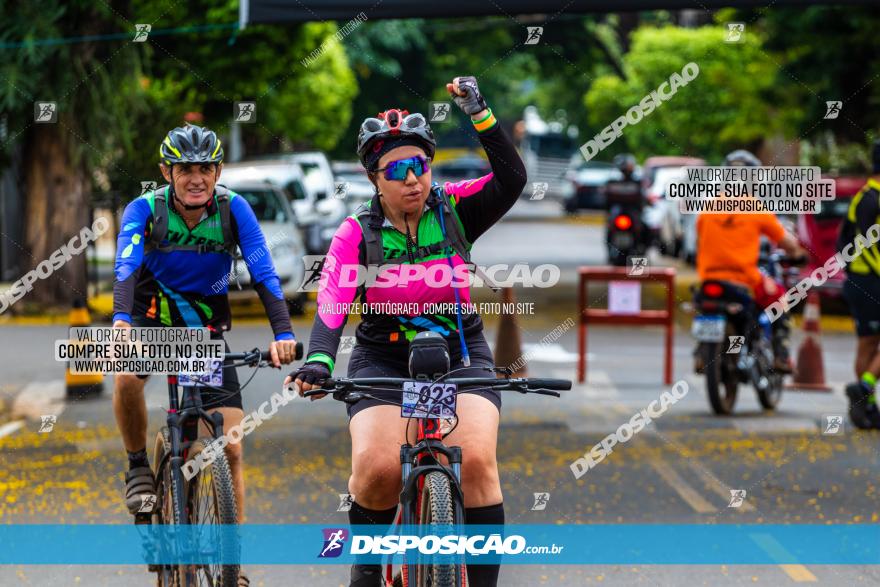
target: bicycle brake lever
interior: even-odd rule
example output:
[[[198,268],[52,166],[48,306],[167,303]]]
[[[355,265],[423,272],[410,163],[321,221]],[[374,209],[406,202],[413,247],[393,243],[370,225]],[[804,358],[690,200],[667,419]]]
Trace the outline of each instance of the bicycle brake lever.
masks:
[[[561,397],[561,394],[558,392],[547,390],[531,390],[530,392],[532,393],[557,397]]]

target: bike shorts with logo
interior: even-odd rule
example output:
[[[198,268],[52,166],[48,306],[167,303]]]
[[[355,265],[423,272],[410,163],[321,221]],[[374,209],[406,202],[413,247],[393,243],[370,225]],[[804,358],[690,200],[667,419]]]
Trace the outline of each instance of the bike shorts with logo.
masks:
[[[857,335],[861,337],[880,335],[880,277],[873,275],[867,275],[848,273],[842,292],[844,297],[847,301],[855,322]]]
[[[408,362],[408,347],[399,347],[405,352],[389,353],[389,346],[374,346],[357,343],[353,349],[347,372],[348,378],[380,377],[410,378]],[[466,342],[470,354],[471,366],[464,369],[461,360],[461,350],[457,341],[450,341],[450,349],[451,369],[455,371],[451,378],[480,377],[495,379],[494,373],[484,369],[494,367],[494,358],[482,332],[469,336]],[[379,405],[391,405],[385,402],[392,402],[396,405],[402,404],[402,390],[379,391],[375,390],[369,393],[378,399],[363,399],[347,407],[349,419],[362,410]],[[493,403],[500,412],[501,406],[501,395],[497,390],[483,389],[465,390],[461,393],[471,393],[484,397]]]
[[[204,408],[208,410],[221,407],[231,407],[243,410],[241,390],[235,367],[225,366],[223,370],[223,385],[218,389],[202,388],[200,395]],[[132,327],[166,327],[162,323],[142,316],[132,316]],[[222,333],[212,332],[211,340],[224,340],[226,354],[230,352],[230,348],[223,337]],[[137,378],[145,380],[149,378],[149,374],[137,375]],[[224,361],[225,365],[232,361]]]

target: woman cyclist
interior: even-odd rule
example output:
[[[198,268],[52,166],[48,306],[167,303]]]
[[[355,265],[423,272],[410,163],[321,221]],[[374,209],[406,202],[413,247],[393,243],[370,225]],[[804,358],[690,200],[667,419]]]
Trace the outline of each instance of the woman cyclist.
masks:
[[[322,273],[316,314],[306,363],[287,377],[285,386],[294,380],[302,392],[319,386],[333,372],[335,357],[350,306],[358,294],[365,305],[399,303],[418,308],[444,304],[451,308],[459,301],[458,311],[393,315],[369,312],[362,316],[348,370],[348,377],[408,377],[408,342],[419,332],[430,330],[442,334],[448,342],[455,377],[495,376],[486,369],[494,366],[479,314],[466,312],[470,298],[462,268],[471,244],[501,218],[514,205],[526,182],[526,171],[517,150],[488,107],[473,77],[458,77],[445,86],[462,111],[470,116],[493,170],[488,176],[432,188],[430,162],[436,148],[432,131],[423,116],[393,109],[363,121],[358,138],[358,155],[377,191],[369,205],[344,221],[333,238]],[[352,472],[348,487],[355,500],[349,514],[350,524],[392,524],[401,487],[399,448],[404,441],[407,420],[400,417],[401,392],[372,392],[380,399],[364,399],[348,407],[352,445]],[[497,433],[501,400],[498,391],[477,390],[457,396],[458,424],[447,441],[463,448],[462,478],[467,524],[504,524],[504,513],[496,459]],[[374,282],[354,284],[346,267],[384,265],[396,266],[402,283],[406,265],[443,266],[455,279],[450,284],[430,277],[445,273],[426,270],[424,279],[395,287],[380,287]],[[351,573],[351,587],[383,585],[379,566],[354,564]],[[467,568],[469,586],[495,587],[499,565],[476,565]],[[451,247],[455,233],[461,235],[465,247]],[[396,271],[382,268],[377,279]]]

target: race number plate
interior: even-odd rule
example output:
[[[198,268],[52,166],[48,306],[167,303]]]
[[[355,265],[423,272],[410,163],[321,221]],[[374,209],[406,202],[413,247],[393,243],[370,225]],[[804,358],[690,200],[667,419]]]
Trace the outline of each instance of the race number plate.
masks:
[[[189,374],[181,373],[178,376],[178,385],[183,386],[209,385],[215,387],[220,387],[223,383],[223,359],[208,359],[211,364],[211,372],[209,373]]]
[[[696,316],[692,325],[692,334],[699,342],[720,342],[724,340],[726,321],[725,316],[713,315],[708,316]]]
[[[446,419],[455,417],[457,385],[453,384],[436,383],[413,381],[404,382],[401,418],[437,418]]]

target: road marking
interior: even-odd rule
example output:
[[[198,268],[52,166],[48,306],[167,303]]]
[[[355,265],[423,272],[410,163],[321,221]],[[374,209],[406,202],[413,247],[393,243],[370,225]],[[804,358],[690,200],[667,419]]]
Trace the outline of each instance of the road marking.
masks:
[[[719,510],[706,500],[673,469],[668,463],[652,461],[651,466],[660,476],[669,485],[677,492],[680,497],[698,513],[715,513]]]
[[[792,555],[775,538],[767,534],[753,534],[749,537],[776,561],[785,560],[792,560]],[[794,582],[818,582],[817,577],[803,565],[797,564],[786,563],[778,565]]]
[[[19,418],[24,417],[32,420],[40,420],[42,415],[52,415],[59,416],[65,409],[64,399],[66,394],[65,382],[61,379],[43,382],[36,382],[26,385],[15,398],[12,405],[12,418]]]
[[[729,488],[709,471],[703,467],[692,462],[687,462],[690,469],[713,491],[725,500],[729,500],[731,497]],[[742,503],[738,508],[729,508],[744,512],[754,512],[756,508],[744,499]]]
[[[2,438],[13,433],[19,429],[24,425],[25,420],[16,420],[18,421],[9,422],[0,426],[0,438]]]

